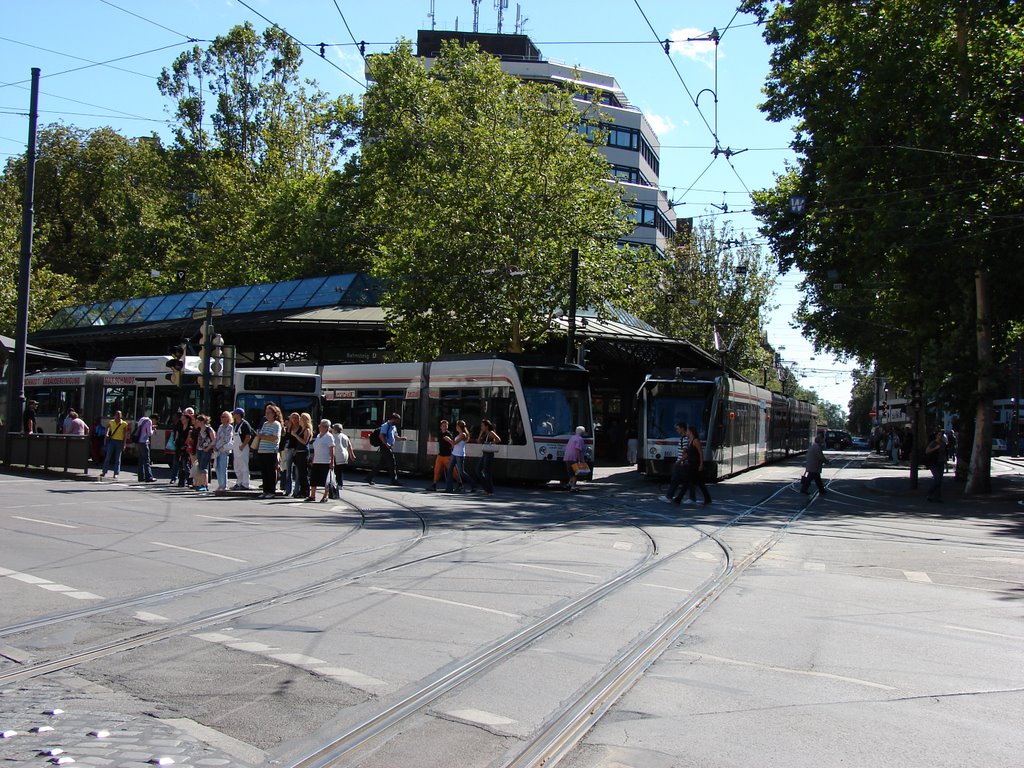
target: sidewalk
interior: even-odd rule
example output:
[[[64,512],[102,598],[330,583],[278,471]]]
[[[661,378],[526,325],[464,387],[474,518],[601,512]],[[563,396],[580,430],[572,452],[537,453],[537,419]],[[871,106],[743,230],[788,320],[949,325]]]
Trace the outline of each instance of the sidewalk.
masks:
[[[0,691],[5,704],[0,716],[0,764],[19,766],[68,765],[109,766],[113,768],[147,768],[154,765],[199,766],[235,766],[241,768],[262,764],[264,752],[190,720],[161,718],[155,706],[67,674],[57,674],[18,683]]]

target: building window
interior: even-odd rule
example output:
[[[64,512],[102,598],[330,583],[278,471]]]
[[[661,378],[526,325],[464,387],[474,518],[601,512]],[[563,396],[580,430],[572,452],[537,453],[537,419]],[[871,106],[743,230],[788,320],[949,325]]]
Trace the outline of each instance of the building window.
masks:
[[[670,223],[656,206],[647,204],[633,203],[631,217],[637,226],[654,227],[667,238],[671,238],[675,233],[673,228]]]
[[[643,137],[639,129],[615,126],[607,123],[600,123],[595,126],[591,125],[582,126],[581,130],[589,141],[593,142],[595,132],[604,132],[606,136],[604,145],[632,151],[638,151],[651,168],[655,175],[660,174],[660,161],[653,148]]]
[[[653,186],[642,172],[637,168],[612,164],[611,166],[611,174],[613,178],[629,183],[647,186]]]

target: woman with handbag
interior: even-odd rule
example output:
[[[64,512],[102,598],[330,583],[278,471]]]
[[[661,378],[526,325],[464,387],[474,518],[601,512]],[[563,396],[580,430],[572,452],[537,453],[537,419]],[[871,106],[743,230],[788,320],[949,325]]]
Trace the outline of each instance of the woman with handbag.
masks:
[[[297,488],[293,488],[293,497],[307,499],[310,495],[309,458],[309,446],[314,437],[314,432],[310,413],[302,412],[299,416],[297,424],[289,424],[289,439],[290,445],[293,449],[292,460]]]
[[[577,484],[579,476],[579,467],[574,465],[585,463],[586,453],[586,445],[583,436],[586,431],[585,427],[578,425],[573,436],[568,440],[563,458],[568,476],[568,492],[578,492]]]
[[[476,469],[476,476],[481,488],[481,492],[485,495],[493,495],[493,478],[492,469],[494,458],[501,443],[501,438],[493,429],[493,423],[488,419],[482,419],[477,442],[481,443],[481,456]]]
[[[208,491],[209,472],[216,434],[209,423],[209,416],[200,413],[196,418],[197,424],[195,439],[195,448],[197,460],[197,469],[193,481],[195,491]]]
[[[213,447],[215,454],[215,463],[217,479],[217,491],[226,491],[228,479],[228,460],[231,453],[234,434],[233,421],[231,413],[223,411],[220,418],[221,423],[217,430]]]
[[[475,490],[473,477],[466,472],[465,463],[466,446],[470,439],[470,435],[465,420],[456,421],[451,460],[446,472],[446,492],[454,492],[454,478],[457,472],[460,479],[459,491],[467,480],[470,484],[470,491]]]

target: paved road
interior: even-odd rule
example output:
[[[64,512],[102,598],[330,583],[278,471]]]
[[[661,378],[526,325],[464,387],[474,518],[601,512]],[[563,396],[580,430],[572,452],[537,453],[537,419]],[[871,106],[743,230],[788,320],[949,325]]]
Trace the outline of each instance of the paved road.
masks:
[[[678,510],[657,502],[658,487],[623,470],[603,470],[577,499],[553,489],[502,488],[492,499],[425,494],[420,483],[372,490],[351,483],[340,504],[314,505],[240,497],[204,498],[158,484],[84,482],[10,473],[1,475],[0,629],[0,673],[206,616],[210,623],[60,671],[1,683],[0,730],[17,733],[0,741],[0,763],[48,765],[43,748],[60,747],[79,764],[135,766],[171,759],[178,765],[290,765],[337,728],[392,701],[447,667],[615,574],[669,552],[683,553],[671,571],[601,605],[490,678],[436,703],[410,728],[445,746],[433,753],[397,738],[360,756],[359,765],[493,765],[548,716],[548,704],[583,685],[614,646],[697,588],[715,563],[711,550],[694,547],[703,532],[769,498],[802,504],[791,484],[800,471],[794,464],[768,467],[712,487],[715,506]],[[928,504],[900,469],[849,453],[831,455],[829,496],[812,500],[769,551],[714,601],[563,763],[571,766],[786,765],[1017,765],[1024,748],[1019,713],[1024,710],[1024,632],[1019,617],[1024,590],[1021,462],[999,461],[993,496],[967,500],[951,481],[943,505]],[[764,536],[765,519],[721,534],[736,546]],[[121,600],[118,610],[87,613]]]

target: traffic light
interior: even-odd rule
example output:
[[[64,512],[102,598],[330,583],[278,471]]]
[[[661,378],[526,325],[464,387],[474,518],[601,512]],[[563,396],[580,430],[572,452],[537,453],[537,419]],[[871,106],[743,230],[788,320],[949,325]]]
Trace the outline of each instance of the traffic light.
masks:
[[[208,339],[212,338],[213,332],[212,324],[207,323],[203,323],[200,328],[200,336],[198,344],[199,370],[200,377],[205,376],[209,370],[209,360]]]
[[[917,409],[921,408],[923,403],[923,383],[922,379],[915,377],[911,383],[911,399],[910,404],[912,408]]]
[[[171,359],[166,362],[166,366],[171,370],[165,377],[176,386],[180,386],[184,367],[184,360],[186,353],[186,348],[184,344],[178,344],[170,349]]]

